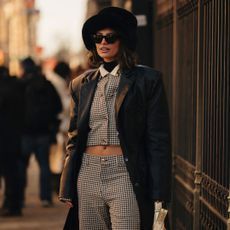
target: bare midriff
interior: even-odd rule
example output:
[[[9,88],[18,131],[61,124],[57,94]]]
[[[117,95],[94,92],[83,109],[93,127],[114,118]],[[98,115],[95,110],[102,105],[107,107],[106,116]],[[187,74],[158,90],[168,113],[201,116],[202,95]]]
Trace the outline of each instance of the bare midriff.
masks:
[[[96,155],[106,156],[117,155],[121,155],[123,154],[122,151],[121,147],[118,145],[99,145],[95,146],[90,146],[86,147],[86,148],[85,152],[89,154]]]

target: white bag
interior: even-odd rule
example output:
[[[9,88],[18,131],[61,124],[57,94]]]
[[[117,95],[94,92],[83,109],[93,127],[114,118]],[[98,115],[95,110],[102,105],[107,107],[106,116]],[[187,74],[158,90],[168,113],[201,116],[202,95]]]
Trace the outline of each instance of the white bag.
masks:
[[[57,143],[51,144],[50,149],[49,157],[50,167],[51,172],[55,174],[59,174],[62,172],[64,160],[64,137],[62,133],[58,133],[56,137]]]

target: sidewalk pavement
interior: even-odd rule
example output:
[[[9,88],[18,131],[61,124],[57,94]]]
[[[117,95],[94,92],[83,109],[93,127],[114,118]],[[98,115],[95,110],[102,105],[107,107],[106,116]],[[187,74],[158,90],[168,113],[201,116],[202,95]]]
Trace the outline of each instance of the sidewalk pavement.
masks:
[[[42,207],[40,203],[38,192],[38,179],[39,169],[34,157],[32,157],[30,163],[28,171],[28,185],[26,193],[26,200],[25,207],[23,210],[23,217],[13,217],[4,218],[0,217],[0,230],[62,230],[67,212],[68,211],[64,204],[58,201],[57,196],[58,195],[54,195],[53,198],[54,206],[47,208]],[[2,201],[2,190],[0,190],[0,204]]]

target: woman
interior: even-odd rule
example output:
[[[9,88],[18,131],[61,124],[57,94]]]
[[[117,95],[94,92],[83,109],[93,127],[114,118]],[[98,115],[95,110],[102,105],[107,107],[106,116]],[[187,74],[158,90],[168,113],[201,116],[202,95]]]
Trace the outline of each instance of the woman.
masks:
[[[165,202],[170,200],[170,178],[171,166],[169,124],[166,99],[159,72],[148,67],[135,65],[134,53],[136,44],[136,38],[137,20],[133,14],[123,9],[115,7],[108,7],[86,21],[82,30],[84,44],[91,54],[90,61],[99,67],[86,72],[71,82],[70,87],[72,97],[71,118],[65,163],[60,184],[60,200],[66,203],[70,208],[65,229],[73,229],[88,230],[92,229],[109,230],[148,230],[152,229],[154,210],[154,202],[158,201]]]

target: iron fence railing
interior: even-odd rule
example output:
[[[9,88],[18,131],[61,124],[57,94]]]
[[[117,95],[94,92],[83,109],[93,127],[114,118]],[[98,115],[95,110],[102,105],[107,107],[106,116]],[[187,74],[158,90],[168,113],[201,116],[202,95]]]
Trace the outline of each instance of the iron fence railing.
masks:
[[[173,194],[172,217],[173,229],[191,229],[195,230],[204,229],[230,229],[230,162],[229,141],[230,97],[229,93],[230,39],[229,35],[230,25],[230,0],[156,0],[156,9],[155,54],[155,66],[163,71],[164,78],[169,99],[172,123],[173,150],[173,173],[174,177],[173,184]],[[173,7],[167,9],[167,4]],[[158,5],[161,10],[158,12]]]

